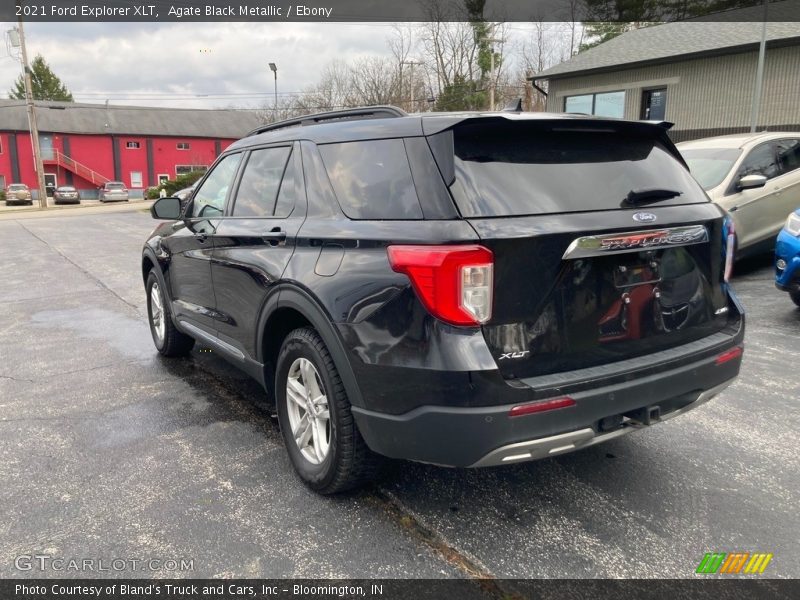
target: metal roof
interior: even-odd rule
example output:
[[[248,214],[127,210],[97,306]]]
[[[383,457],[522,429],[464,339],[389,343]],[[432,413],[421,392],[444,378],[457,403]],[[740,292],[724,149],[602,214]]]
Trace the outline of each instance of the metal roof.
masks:
[[[264,121],[256,111],[244,110],[214,110],[127,106],[62,102],[51,102],[35,101],[38,128],[42,132],[82,134],[135,135],[186,137],[201,137],[239,139]],[[28,131],[29,127],[24,100],[0,100],[0,130],[19,131]]]
[[[761,39],[762,22],[706,22],[694,20],[661,24],[630,31],[575,56],[571,59],[534,75],[533,79],[556,79],[591,71],[609,71],[658,62],[675,62],[704,55],[735,53],[755,48]],[[800,44],[800,22],[767,22],[767,41],[773,44]]]

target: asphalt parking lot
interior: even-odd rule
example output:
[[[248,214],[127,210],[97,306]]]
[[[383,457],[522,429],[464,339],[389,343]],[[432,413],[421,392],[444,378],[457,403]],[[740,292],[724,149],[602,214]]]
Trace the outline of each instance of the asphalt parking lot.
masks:
[[[90,576],[94,573],[18,570],[17,556],[39,554],[62,558],[192,560],[193,571],[129,570],[100,574],[136,577],[494,577],[503,578],[627,577],[690,578],[705,552],[760,551],[775,554],[764,576],[800,578],[800,518],[797,508],[800,486],[798,447],[800,381],[792,368],[800,364],[800,311],[773,284],[769,255],[738,265],[734,286],[748,311],[745,360],[740,380],[716,399],[686,416],[577,453],[512,467],[468,471],[397,462],[373,488],[333,498],[316,497],[294,476],[269,407],[256,384],[198,345],[188,359],[166,360],[158,356],[150,340],[139,264],[142,241],[154,225],[148,214],[131,206],[131,211],[95,214],[72,211],[36,218],[1,217],[0,222],[0,482],[0,577]]]

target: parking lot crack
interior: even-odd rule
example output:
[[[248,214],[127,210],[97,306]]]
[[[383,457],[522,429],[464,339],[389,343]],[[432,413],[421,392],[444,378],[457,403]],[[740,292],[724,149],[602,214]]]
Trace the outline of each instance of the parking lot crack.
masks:
[[[13,376],[0,375],[0,379],[6,379],[17,382],[32,383],[34,383],[34,381],[29,379],[19,378],[11,377]]]
[[[411,536],[448,562],[452,566],[462,572],[467,578],[475,580],[485,597],[494,599],[515,600],[523,597],[493,575],[490,570],[476,559],[467,555],[455,547],[437,532],[423,523],[390,492],[378,489],[373,492],[372,501],[377,504],[404,530]]]
[[[85,268],[73,260],[58,248],[50,243],[46,240],[35,233],[21,222],[17,221],[15,222],[33,237],[61,256],[65,260],[76,268],[87,277],[96,283],[100,287],[114,296],[122,302],[132,308],[141,316],[140,310],[138,306],[128,301]]]

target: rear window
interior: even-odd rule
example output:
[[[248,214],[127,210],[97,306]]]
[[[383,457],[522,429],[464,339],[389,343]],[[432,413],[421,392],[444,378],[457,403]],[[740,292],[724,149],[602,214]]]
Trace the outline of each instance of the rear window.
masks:
[[[552,131],[539,128],[494,123],[490,127],[485,124],[467,125],[456,128],[454,134],[455,170],[456,180],[451,190],[461,212],[464,217],[491,217],[620,209],[631,191],[657,188],[680,191],[682,195],[655,203],[659,206],[709,201],[686,169],[662,146],[654,139],[615,132],[589,131]]]
[[[28,186],[21,184],[12,184],[8,186],[8,190],[11,191],[17,191],[26,190]]]
[[[105,187],[109,190],[117,190],[124,189],[124,184],[122,183],[107,183]]]
[[[319,150],[342,211],[351,219],[400,220],[422,219],[422,212],[414,185],[403,139],[385,139],[380,140],[339,143],[319,146]]]

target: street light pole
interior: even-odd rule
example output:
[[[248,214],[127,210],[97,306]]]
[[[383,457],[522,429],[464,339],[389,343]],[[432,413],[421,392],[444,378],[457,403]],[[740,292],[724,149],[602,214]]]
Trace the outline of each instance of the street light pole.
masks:
[[[278,103],[277,80],[277,68],[276,63],[270,62],[269,65],[270,70],[273,72],[274,76],[274,119],[277,120]]]
[[[31,77],[31,73],[28,61],[22,17],[20,14],[18,25],[22,60],[23,64],[27,112],[28,116],[34,157],[34,166],[37,177],[38,192],[40,209],[47,209],[47,198],[41,154],[38,129],[34,104]]]

